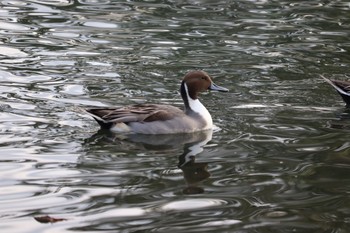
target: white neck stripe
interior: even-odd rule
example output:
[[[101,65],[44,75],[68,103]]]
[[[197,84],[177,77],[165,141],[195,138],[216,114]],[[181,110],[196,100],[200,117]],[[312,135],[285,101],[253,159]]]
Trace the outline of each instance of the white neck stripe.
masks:
[[[212,125],[213,125],[211,116],[209,112],[205,107],[199,100],[200,99],[193,99],[189,96],[187,84],[185,82],[184,86],[189,107],[192,111],[200,115],[204,119],[207,124],[208,127],[212,127]]]

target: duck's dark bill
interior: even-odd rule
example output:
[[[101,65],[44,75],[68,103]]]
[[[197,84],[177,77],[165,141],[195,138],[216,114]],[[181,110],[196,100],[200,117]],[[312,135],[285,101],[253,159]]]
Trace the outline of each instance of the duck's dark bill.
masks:
[[[219,86],[214,83],[212,83],[209,87],[208,89],[214,91],[227,92],[230,91],[226,88]]]

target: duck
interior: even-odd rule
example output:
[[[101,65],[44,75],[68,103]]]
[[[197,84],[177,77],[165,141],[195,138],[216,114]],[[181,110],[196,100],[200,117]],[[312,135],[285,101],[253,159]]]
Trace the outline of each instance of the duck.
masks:
[[[336,90],[340,95],[346,104],[346,107],[350,107],[350,81],[336,80],[332,80],[325,77],[321,75],[322,78],[328,83],[336,89]]]
[[[208,91],[228,92],[228,89],[215,84],[210,76],[206,72],[199,70],[195,70],[187,73],[183,78],[180,87],[180,91],[184,106],[183,110],[177,107],[170,105],[145,103],[118,107],[96,108],[85,109],[87,113],[93,117],[100,126],[102,130],[108,130],[114,133],[149,134],[169,134],[192,133],[205,130],[213,130],[213,124],[212,118],[209,112],[198,98],[199,93]]]

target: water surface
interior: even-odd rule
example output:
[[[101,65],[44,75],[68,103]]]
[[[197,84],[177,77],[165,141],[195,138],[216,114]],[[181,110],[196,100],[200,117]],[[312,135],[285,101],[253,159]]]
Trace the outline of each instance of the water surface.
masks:
[[[350,129],[349,112],[336,92],[320,78],[320,74],[333,79],[349,79],[349,44],[350,4],[345,1],[104,1],[35,0],[31,1],[0,1],[0,20],[0,227],[8,232],[212,232],[348,232],[350,217],[349,143]],[[83,108],[153,102],[172,104],[181,107],[182,102],[178,92],[180,80],[186,71],[202,68],[212,76],[216,83],[230,89],[230,93],[204,93],[200,98],[210,111],[217,127],[213,132],[162,137],[147,137],[137,136],[129,138],[98,132],[98,125],[82,111]],[[47,216],[66,220],[50,224],[39,223],[33,217]]]

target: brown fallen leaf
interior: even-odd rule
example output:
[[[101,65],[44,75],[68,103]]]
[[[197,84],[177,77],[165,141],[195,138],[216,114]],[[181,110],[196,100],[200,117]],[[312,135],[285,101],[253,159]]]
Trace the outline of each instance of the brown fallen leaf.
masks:
[[[41,223],[53,223],[62,221],[66,221],[68,219],[60,218],[54,218],[47,215],[45,216],[40,216],[34,217],[35,220]]]

